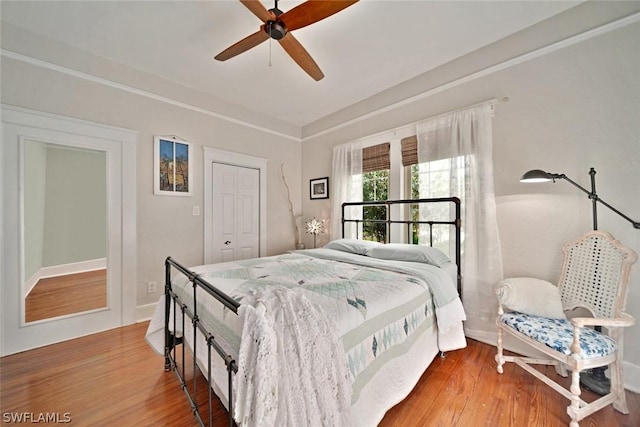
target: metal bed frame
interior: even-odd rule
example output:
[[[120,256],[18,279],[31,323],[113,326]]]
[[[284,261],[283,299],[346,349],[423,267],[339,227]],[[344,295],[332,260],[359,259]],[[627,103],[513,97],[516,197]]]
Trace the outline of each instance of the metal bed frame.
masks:
[[[200,426],[206,426],[198,404],[197,373],[199,369],[196,362],[197,338],[198,331],[203,335],[207,348],[207,399],[208,425],[212,426],[213,394],[211,382],[211,367],[213,352],[217,353],[226,365],[228,380],[228,418],[230,427],[236,426],[233,417],[233,378],[238,369],[235,359],[223,349],[212,333],[199,320],[197,305],[197,288],[202,289],[230,310],[237,315],[240,304],[235,300],[170,257],[165,259],[165,338],[164,355],[165,359],[164,370],[175,373],[191,407],[192,411]],[[448,198],[418,199],[342,203],[342,235],[345,231],[345,223],[387,223],[387,241],[390,237],[391,224],[407,224],[408,242],[413,224],[429,224],[430,245],[433,246],[433,225],[451,225],[455,227],[456,243],[457,287],[461,296],[461,247],[460,243],[461,217],[460,199],[456,197]],[[352,206],[401,205],[422,204],[424,203],[450,203],[454,205],[455,217],[452,221],[432,221],[394,220],[390,219],[390,208],[387,209],[387,219],[379,220],[345,219],[345,208]],[[185,370],[185,352],[184,337],[180,334],[171,331],[176,331],[178,311],[182,313],[181,330],[186,334],[185,319],[190,318],[193,341],[192,356],[193,380],[187,381]],[[192,285],[192,309],[179,298],[172,288],[171,277],[172,267],[184,274]],[[181,347],[181,357],[182,365],[178,362],[178,346]],[[170,326],[170,312],[174,312],[172,330]]]
[[[461,282],[462,278],[461,273],[461,200],[457,197],[448,197],[446,198],[435,198],[415,199],[393,200],[369,201],[361,202],[347,202],[342,204],[342,235],[345,236],[345,226],[350,223],[356,224],[356,229],[360,230],[359,224],[370,224],[381,223],[387,225],[387,242],[391,241],[392,224],[399,224],[406,225],[406,242],[411,242],[412,226],[416,224],[423,224],[429,226],[429,246],[433,246],[433,225],[450,225],[455,227],[455,260],[457,268],[457,287],[459,295],[462,296]],[[455,216],[453,220],[394,220],[390,219],[391,211],[390,207],[394,205],[414,205],[426,203],[434,204],[439,203],[452,204],[455,210]],[[349,207],[356,207],[358,206],[386,206],[386,219],[345,219],[345,210]]]
[[[197,331],[201,332],[205,339],[207,349],[208,419],[208,425],[212,426],[213,395],[211,384],[211,365],[212,349],[224,360],[228,374],[228,389],[229,427],[235,426],[233,419],[233,397],[232,392],[233,376],[238,370],[236,362],[220,345],[216,340],[214,335],[203,326],[198,317],[197,302],[197,287],[201,288],[237,315],[240,304],[232,298],[213,286],[193,272],[184,267],[169,256],[165,261],[165,345],[164,350],[165,362],[164,371],[173,370],[177,377],[195,416],[201,426],[205,425],[197,403],[197,383],[196,379],[198,370],[196,361],[197,341]],[[187,382],[185,372],[185,349],[183,336],[173,333],[176,329],[178,306],[182,314],[181,329],[185,333],[185,316],[191,320],[193,335],[192,361],[193,365],[191,391]],[[171,284],[171,270],[172,266],[184,274],[192,284],[193,292],[192,297],[193,311],[173,292]],[[180,368],[177,359],[177,347],[180,343],[182,364]],[[171,310],[173,307],[173,329],[169,328]]]

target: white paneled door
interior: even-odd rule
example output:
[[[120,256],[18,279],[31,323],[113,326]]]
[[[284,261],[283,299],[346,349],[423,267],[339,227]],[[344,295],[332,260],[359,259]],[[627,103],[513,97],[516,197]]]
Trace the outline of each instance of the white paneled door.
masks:
[[[212,263],[224,262],[259,257],[260,184],[260,171],[257,169],[213,162],[212,171],[212,205],[213,211],[211,228],[212,232]]]

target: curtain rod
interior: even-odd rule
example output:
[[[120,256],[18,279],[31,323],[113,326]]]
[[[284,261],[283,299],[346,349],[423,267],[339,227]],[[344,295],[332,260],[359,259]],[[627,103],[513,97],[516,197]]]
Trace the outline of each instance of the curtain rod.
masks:
[[[436,119],[453,113],[473,108],[480,106],[484,104],[490,104],[492,108],[497,104],[509,102],[509,97],[505,97],[499,98],[495,98],[485,101],[466,106],[466,107],[459,108],[442,113],[438,114],[439,115],[429,117],[409,124],[406,126],[416,125],[425,121]]]
[[[394,134],[408,127],[416,125],[425,121],[436,119],[449,114],[479,106],[487,103],[491,104],[492,107],[498,104],[509,102],[510,98],[506,96],[501,98],[494,98],[473,104],[451,110],[432,116],[408,123],[390,130],[386,130],[350,141],[348,142],[359,142],[389,134]]]

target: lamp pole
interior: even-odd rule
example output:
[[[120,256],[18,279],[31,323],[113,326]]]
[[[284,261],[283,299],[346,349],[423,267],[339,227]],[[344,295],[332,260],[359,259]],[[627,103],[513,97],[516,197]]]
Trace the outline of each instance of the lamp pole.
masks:
[[[595,181],[595,177],[596,171],[592,166],[589,172],[591,184],[591,195],[589,196],[592,201],[593,219],[593,229],[596,230],[598,229],[597,220],[597,202],[598,198],[596,192]]]
[[[591,192],[578,184],[569,178],[564,174],[547,173],[542,171],[538,171],[547,175],[546,179],[555,182],[556,179],[564,179],[582,191],[587,194],[588,198],[592,200],[593,222],[593,229],[598,230],[597,221],[597,203],[599,202],[611,210],[631,223],[634,228],[640,229],[640,222],[635,221],[606,202],[599,197],[596,192],[595,177],[596,173],[595,169],[592,167],[589,172],[591,183]],[[534,171],[530,171],[525,174],[521,180],[523,182],[527,180],[527,174]]]

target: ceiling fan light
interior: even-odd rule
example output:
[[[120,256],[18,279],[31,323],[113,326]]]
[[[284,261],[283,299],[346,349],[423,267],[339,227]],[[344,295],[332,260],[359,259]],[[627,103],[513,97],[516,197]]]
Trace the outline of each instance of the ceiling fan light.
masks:
[[[305,1],[286,12],[282,12],[278,7],[278,0],[275,0],[275,7],[267,10],[260,0],[241,0],[239,1],[263,23],[256,32],[242,39],[215,56],[216,60],[225,61],[261,44],[269,38],[277,40],[289,56],[311,77],[318,82],[325,76],[311,56],[295,37],[288,32],[313,24],[339,12],[357,2],[358,0],[322,1],[309,0]]]
[[[273,39],[278,40],[282,39],[286,34],[287,30],[283,23],[278,21],[268,21],[265,26],[265,30],[269,36]]]

